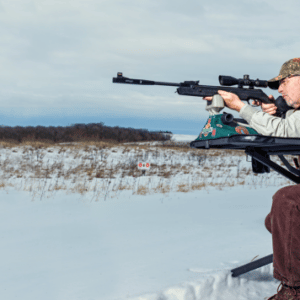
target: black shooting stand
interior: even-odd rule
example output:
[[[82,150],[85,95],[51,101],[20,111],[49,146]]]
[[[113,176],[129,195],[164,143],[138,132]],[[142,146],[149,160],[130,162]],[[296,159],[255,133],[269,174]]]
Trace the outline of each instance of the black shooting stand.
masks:
[[[233,135],[233,136],[208,140],[194,141],[191,142],[190,147],[201,149],[228,149],[245,150],[246,154],[252,157],[252,168],[254,173],[269,173],[271,168],[295,183],[300,184],[300,170],[297,169],[291,166],[284,156],[285,155],[300,155],[300,139],[296,138],[285,138],[271,137],[259,135]],[[232,277],[236,277],[240,275],[248,272],[273,262],[273,254],[272,254],[231,270],[232,274]],[[286,167],[287,169],[280,166],[276,163],[269,159],[271,155],[277,155]]]

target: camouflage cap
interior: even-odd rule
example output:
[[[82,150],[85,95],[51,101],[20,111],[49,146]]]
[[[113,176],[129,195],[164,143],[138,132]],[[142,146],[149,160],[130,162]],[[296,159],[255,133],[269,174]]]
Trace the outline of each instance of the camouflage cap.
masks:
[[[279,81],[291,75],[300,75],[300,58],[294,58],[285,62],[282,66],[280,70],[279,75],[269,80],[268,81],[268,86],[272,89],[278,89],[279,87]]]

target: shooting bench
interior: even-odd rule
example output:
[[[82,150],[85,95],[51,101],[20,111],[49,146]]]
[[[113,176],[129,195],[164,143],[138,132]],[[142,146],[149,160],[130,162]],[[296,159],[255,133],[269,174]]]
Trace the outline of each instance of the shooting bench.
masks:
[[[244,150],[247,155],[251,156],[252,160],[252,169],[254,173],[269,173],[271,168],[295,183],[300,184],[300,171],[292,166],[283,155],[300,155],[300,139],[296,138],[285,138],[273,137],[258,135],[234,135],[229,137],[224,137],[215,139],[199,141],[195,140],[190,143],[190,147],[201,149],[229,149]],[[273,262],[273,254],[272,254],[231,270],[232,274],[232,277],[236,277],[240,275],[248,272]],[[277,155],[286,167],[286,169],[282,167],[270,159],[270,155]]]

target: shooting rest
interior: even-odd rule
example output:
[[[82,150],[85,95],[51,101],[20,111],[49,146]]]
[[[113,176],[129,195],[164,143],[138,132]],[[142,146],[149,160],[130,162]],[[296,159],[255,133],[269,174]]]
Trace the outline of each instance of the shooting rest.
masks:
[[[252,169],[254,173],[266,173],[270,172],[270,167],[274,170],[297,184],[300,184],[300,171],[289,164],[289,162],[285,159],[284,155],[300,155],[300,139],[296,138],[285,138],[273,137],[258,135],[233,135],[233,136],[201,141],[193,141],[190,143],[190,147],[200,149],[229,149],[244,150],[247,155],[251,156],[252,160]],[[273,262],[273,254],[231,270],[232,274],[232,277],[236,277],[240,275],[248,272]],[[286,169],[273,162],[270,158],[271,155],[277,155],[286,167]]]

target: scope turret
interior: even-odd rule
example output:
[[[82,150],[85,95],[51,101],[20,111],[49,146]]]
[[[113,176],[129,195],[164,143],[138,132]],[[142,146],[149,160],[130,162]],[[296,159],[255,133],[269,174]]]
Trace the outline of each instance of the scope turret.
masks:
[[[264,80],[260,80],[258,79],[254,80],[249,78],[249,75],[245,75],[244,74],[243,79],[238,79],[231,76],[227,76],[221,75],[219,77],[219,81],[221,85],[226,86],[238,85],[239,88],[243,88],[245,86],[249,86],[250,89],[253,89],[255,87],[268,87],[268,82]]]

